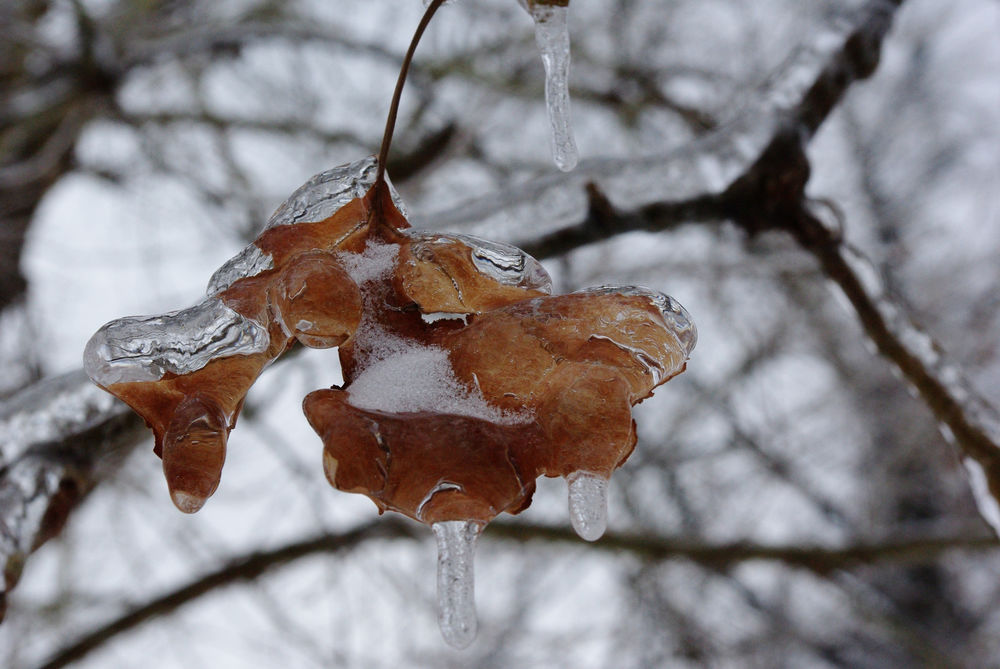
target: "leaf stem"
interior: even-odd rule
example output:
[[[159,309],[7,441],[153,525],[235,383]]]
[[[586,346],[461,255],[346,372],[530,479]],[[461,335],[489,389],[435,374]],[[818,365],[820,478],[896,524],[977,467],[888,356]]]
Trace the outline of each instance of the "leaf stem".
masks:
[[[377,170],[373,190],[385,187],[385,167],[396,121],[402,91],[414,53],[424,31],[439,7],[444,4],[445,0],[432,0],[428,6],[422,18],[415,31],[408,49],[404,57],[391,102],[381,146],[377,161]]]

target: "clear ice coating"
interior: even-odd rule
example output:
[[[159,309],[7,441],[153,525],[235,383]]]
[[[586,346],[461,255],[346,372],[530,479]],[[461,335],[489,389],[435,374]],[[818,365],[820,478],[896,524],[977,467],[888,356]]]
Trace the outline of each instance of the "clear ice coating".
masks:
[[[377,160],[374,155],[357,161],[335,167],[315,175],[293,193],[273,214],[264,229],[300,223],[321,221],[327,219],[348,203],[357,198],[363,197],[373,185],[377,171]],[[398,210],[405,216],[406,212],[404,204],[386,178],[393,202]]]
[[[263,272],[275,268],[272,256],[263,252],[256,244],[252,243],[244,248],[241,252],[222,265],[210,278],[207,289],[207,294],[213,296],[226,290],[239,280],[243,278],[255,276]]]
[[[629,285],[606,285],[597,287],[586,288],[575,292],[581,294],[603,295],[608,294],[616,294],[645,297],[649,299],[659,310],[666,324],[674,333],[686,354],[690,355],[697,343],[698,336],[697,329],[689,313],[678,301],[668,295],[645,287]]]
[[[167,371],[179,375],[197,371],[217,357],[236,355],[249,355],[266,352],[270,342],[267,330],[260,324],[243,316],[213,297],[187,309],[154,316],[138,316],[122,318],[106,324],[92,336],[84,351],[84,369],[92,379],[103,386],[126,382],[158,381]]]
[[[437,243],[448,244],[457,239],[469,248],[474,265],[482,273],[501,284],[542,291],[550,294],[552,290],[552,280],[540,262],[516,246],[492,241],[465,234],[446,235],[419,231],[406,231],[410,238],[414,240],[414,252],[419,255],[422,246]]]
[[[215,358],[266,352],[270,342],[268,332],[263,325],[236,312],[216,297],[241,279],[254,276],[274,268],[274,259],[255,244],[250,244],[220,267],[212,276],[207,287],[208,298],[191,308],[155,316],[126,317],[106,324],[89,340],[84,353],[84,369],[94,381],[105,387],[118,383],[156,381],[165,373],[186,374],[202,368]],[[373,185],[377,167],[376,157],[370,157],[330,169],[315,176],[297,190],[281,205],[268,222],[265,229],[303,222],[321,221],[331,216],[353,199],[364,196]],[[396,207],[405,215],[405,206],[389,182],[390,193]]]
[[[416,510],[417,518],[424,519],[423,512],[426,506],[437,493],[451,491],[465,492],[463,486],[449,481],[441,481],[434,488],[433,487],[421,501]]]
[[[480,524],[473,521],[442,521],[431,524],[437,541],[438,555],[437,591],[438,595],[438,619],[443,638],[450,645],[459,649],[467,648],[476,637],[478,625],[474,597],[474,556],[476,544],[482,528]]]
[[[569,514],[573,528],[580,537],[587,541],[595,541],[603,535],[607,526],[607,492],[608,478],[589,472],[579,471],[567,476]]]
[[[539,290],[550,294],[552,288],[551,279],[542,264],[519,248],[511,245],[491,241],[469,235],[455,235],[471,248],[473,261],[478,270],[503,284]]]
[[[990,526],[996,534],[1000,536],[1000,507],[997,500],[990,491],[988,479],[982,465],[969,457],[963,457],[962,461],[967,473],[974,500],[981,516]]]
[[[577,149],[572,131],[569,90],[570,44],[568,25],[568,7],[542,4],[533,4],[529,10],[535,23],[536,44],[540,50],[545,72],[545,95],[547,111],[552,133],[551,140],[553,158],[556,165],[561,171],[570,171],[576,166],[578,159]]]

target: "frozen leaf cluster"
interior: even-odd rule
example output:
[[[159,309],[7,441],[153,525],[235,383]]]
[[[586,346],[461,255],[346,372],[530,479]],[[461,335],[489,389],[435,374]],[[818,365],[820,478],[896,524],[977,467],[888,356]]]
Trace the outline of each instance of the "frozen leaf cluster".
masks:
[[[476,633],[471,577],[475,541],[483,527],[501,512],[517,513],[529,506],[538,475],[568,479],[571,523],[586,540],[598,539],[606,526],[606,481],[631,453],[637,439],[630,409],[683,369],[698,335],[685,309],[666,295],[635,286],[603,286],[566,295],[551,295],[551,281],[540,263],[515,247],[471,237],[411,230],[389,187],[375,182],[374,157],[319,174],[282,205],[257,239],[211,277],[207,297],[195,307],[158,316],[122,318],[105,325],[90,339],[84,365],[92,379],[135,409],[152,428],[173,502],[184,512],[196,512],[219,485],[228,439],[249,389],[263,369],[297,342],[312,348],[338,347],[345,384],[312,392],[304,400],[305,416],[324,442],[323,465],[328,482],[340,490],[365,494],[383,511],[392,510],[432,526],[439,542],[440,619],[446,640],[459,647],[469,644]]]

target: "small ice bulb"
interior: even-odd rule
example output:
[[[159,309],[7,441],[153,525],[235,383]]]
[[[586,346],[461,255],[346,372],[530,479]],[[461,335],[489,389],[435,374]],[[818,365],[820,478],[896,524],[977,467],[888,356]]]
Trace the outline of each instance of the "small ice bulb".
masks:
[[[586,541],[595,541],[603,535],[607,526],[607,490],[608,478],[589,472],[579,471],[567,476],[569,512],[572,525],[577,534]]]

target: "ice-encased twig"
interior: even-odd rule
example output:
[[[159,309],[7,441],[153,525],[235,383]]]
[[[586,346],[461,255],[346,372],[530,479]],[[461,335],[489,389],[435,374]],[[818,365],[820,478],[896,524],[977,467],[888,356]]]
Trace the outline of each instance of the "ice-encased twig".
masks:
[[[837,231],[829,230],[815,219],[802,219],[813,223],[798,236],[805,247],[817,257],[827,275],[843,292],[870,337],[880,352],[892,361],[935,415],[946,439],[960,449],[970,481],[970,488],[982,518],[1000,535],[1000,511],[997,500],[1000,491],[1000,413],[979,394],[958,367],[947,359],[939,345],[917,326],[891,293],[869,259],[853,246],[839,239]]]
[[[837,10],[820,39],[811,33],[794,54],[733,119],[683,145],[656,149],[641,157],[588,159],[570,174],[548,174],[444,210],[432,211],[410,218],[415,227],[427,226],[497,237],[497,231],[503,231],[503,241],[511,241],[532,253],[531,241],[558,230],[587,222],[590,204],[584,186],[591,181],[616,207],[633,208],[652,203],[679,202],[720,195],[728,185],[747,172],[778,133],[795,126],[808,139],[851,84],[860,77],[852,64],[860,54],[853,45],[864,44],[864,58],[876,58],[895,6],[882,0],[871,0],[859,9]],[[836,86],[821,96],[808,95],[817,85]],[[608,228],[608,235],[620,234],[620,224]]]

